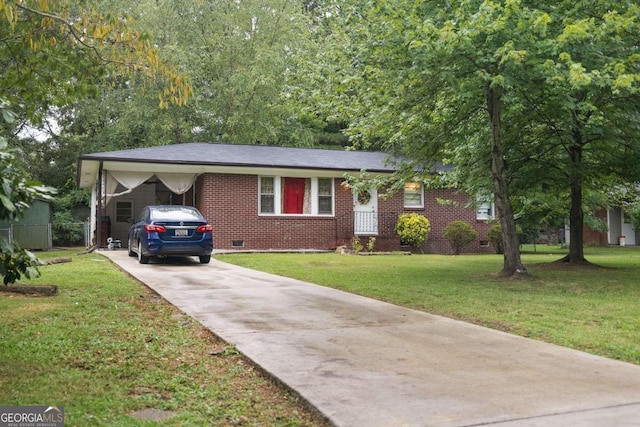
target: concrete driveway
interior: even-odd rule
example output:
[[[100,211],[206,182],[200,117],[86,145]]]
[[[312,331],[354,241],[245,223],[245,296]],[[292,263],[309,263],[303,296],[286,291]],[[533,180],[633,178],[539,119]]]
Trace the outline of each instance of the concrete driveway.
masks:
[[[123,250],[99,252],[177,307],[194,318],[298,393],[336,425],[348,427],[397,426],[578,426],[601,427],[640,426],[640,366],[620,362],[377,301],[316,285],[238,267],[213,259],[209,265],[198,265],[195,258],[184,264],[164,263],[139,264]]]

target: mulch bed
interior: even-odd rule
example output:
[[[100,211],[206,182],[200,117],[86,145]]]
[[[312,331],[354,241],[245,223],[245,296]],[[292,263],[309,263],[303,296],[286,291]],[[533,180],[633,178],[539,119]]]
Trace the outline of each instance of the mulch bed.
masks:
[[[16,293],[28,295],[51,296],[55,296],[58,291],[58,285],[29,285],[13,284],[11,285],[0,285],[0,292]]]
[[[51,296],[57,295],[58,291],[58,285],[36,285],[14,284],[9,285],[0,285],[0,292],[16,293],[21,294],[28,295]],[[43,265],[50,265],[71,262],[73,259],[66,257],[59,258],[54,258],[43,261]]]

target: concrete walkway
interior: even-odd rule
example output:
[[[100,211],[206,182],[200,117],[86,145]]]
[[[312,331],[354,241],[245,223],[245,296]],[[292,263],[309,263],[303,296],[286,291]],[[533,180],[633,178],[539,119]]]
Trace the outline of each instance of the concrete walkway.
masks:
[[[209,265],[198,265],[195,260],[182,264],[171,262],[142,265],[121,250],[100,252],[177,307],[194,318],[298,393],[336,425],[348,427],[399,426],[492,426],[509,427],[566,426],[613,427],[640,426],[640,366],[619,362],[457,321],[412,310],[316,285],[238,267],[213,259]]]

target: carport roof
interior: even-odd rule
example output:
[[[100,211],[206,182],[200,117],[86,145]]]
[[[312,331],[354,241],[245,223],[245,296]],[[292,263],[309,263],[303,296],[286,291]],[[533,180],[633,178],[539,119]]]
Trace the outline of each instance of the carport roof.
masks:
[[[149,171],[154,172],[192,172],[201,173],[208,172],[255,173],[259,170],[270,169],[275,174],[279,170],[312,170],[332,172],[357,172],[364,169],[372,173],[391,173],[396,170],[387,153],[379,152],[351,151],[305,148],[215,143],[187,143],[80,155],[78,167],[78,185],[82,188],[94,185],[101,162],[105,170]]]

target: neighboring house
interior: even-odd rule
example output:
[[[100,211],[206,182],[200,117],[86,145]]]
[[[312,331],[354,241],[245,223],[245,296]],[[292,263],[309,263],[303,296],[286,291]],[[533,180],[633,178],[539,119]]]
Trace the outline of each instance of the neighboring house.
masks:
[[[583,228],[583,236],[584,244],[588,246],[606,246],[610,245],[629,246],[635,246],[640,245],[640,231],[635,228],[632,221],[631,216],[626,213],[622,207],[611,207],[607,209],[600,209],[595,212],[595,217],[606,225],[606,230],[594,230],[585,225]],[[570,232],[568,224],[564,230],[564,242],[570,244]]]
[[[213,143],[190,143],[83,155],[79,157],[78,173],[79,188],[93,188],[91,217],[96,241],[104,247],[109,236],[126,246],[127,232],[132,220],[144,206],[152,204],[184,204],[196,206],[214,227],[214,245],[217,250],[292,250],[307,249],[330,250],[342,245],[348,245],[358,235],[365,244],[369,237],[376,237],[376,250],[401,250],[402,245],[394,230],[399,215],[406,211],[426,215],[433,227],[423,250],[429,253],[452,253],[442,236],[444,228],[452,220],[466,220],[479,232],[479,240],[468,246],[467,252],[492,252],[487,239],[487,231],[493,216],[490,204],[476,206],[471,196],[451,190],[424,190],[420,183],[407,183],[404,190],[388,198],[380,198],[376,187],[356,195],[343,184],[345,173],[357,177],[363,169],[372,177],[392,174],[394,170],[386,153]]]
[[[606,211],[606,219],[608,227],[607,240],[607,244],[618,245],[638,245],[640,242],[640,231],[635,229],[631,216],[626,213],[622,208],[618,207],[610,208]]]
[[[33,250],[48,250],[52,248],[51,204],[47,201],[36,199],[24,213],[23,217],[13,221],[4,220],[0,221],[0,238],[6,239],[12,242],[17,242],[21,248]]]

